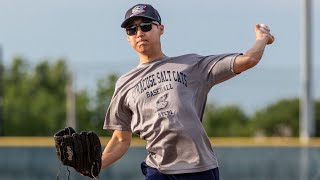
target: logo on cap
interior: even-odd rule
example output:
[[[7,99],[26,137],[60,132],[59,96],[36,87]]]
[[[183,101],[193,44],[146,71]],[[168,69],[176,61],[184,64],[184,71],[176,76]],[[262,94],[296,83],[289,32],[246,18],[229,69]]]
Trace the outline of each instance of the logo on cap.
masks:
[[[140,14],[146,11],[144,9],[147,7],[144,5],[139,5],[135,6],[132,10],[132,15],[131,13],[130,17],[133,16]]]

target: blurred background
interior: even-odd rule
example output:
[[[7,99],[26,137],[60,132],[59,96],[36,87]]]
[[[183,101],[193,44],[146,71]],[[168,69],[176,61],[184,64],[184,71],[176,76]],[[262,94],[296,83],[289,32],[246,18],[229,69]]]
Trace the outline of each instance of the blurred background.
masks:
[[[215,1],[205,0],[195,1],[144,0],[140,2],[152,4],[160,13],[165,29],[162,39],[162,49],[167,56],[176,56],[189,53],[205,55],[240,52],[244,53],[252,46],[255,40],[254,26],[258,23],[267,23],[276,39],[274,44],[267,47],[263,58],[257,66],[223,83],[213,87],[209,94],[203,123],[219,159],[222,179],[320,179],[320,142],[318,138],[320,134],[320,51],[320,4],[319,0],[309,0],[310,6],[304,8],[306,0],[269,0]],[[139,58],[127,41],[125,32],[120,27],[126,11],[138,2],[126,0],[116,1],[54,1],[44,0],[22,1],[13,0],[0,2],[0,179],[55,179],[60,168],[60,178],[67,178],[68,171],[57,160],[52,138],[53,134],[67,125],[73,126],[79,131],[96,131],[103,139],[103,146],[107,143],[110,133],[102,130],[104,116],[114,89],[114,84],[119,76],[138,65]],[[299,141],[301,133],[301,97],[305,92],[303,79],[305,62],[305,12],[309,13],[308,47],[311,103],[313,107],[311,127],[315,130],[311,134],[311,140],[306,144]],[[102,173],[102,178],[117,179],[143,179],[139,167],[146,154],[143,144],[133,146],[121,160]],[[78,175],[71,170],[72,179],[82,179]]]

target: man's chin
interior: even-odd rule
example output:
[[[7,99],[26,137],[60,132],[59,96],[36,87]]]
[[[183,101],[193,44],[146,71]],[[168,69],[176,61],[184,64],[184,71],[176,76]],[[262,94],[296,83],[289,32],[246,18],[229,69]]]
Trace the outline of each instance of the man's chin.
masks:
[[[139,53],[146,53],[148,49],[146,46],[141,46],[139,47],[135,50]]]

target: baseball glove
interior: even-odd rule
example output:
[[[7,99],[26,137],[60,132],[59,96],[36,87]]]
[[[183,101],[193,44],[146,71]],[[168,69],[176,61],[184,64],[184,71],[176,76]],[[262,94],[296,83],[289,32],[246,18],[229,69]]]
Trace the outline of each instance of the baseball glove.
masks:
[[[72,127],[67,127],[54,134],[54,138],[56,150],[57,155],[59,160],[65,165],[72,167],[83,175],[88,177],[97,179],[101,169],[101,160],[102,152],[100,140],[97,134],[93,131],[77,133],[75,131]]]

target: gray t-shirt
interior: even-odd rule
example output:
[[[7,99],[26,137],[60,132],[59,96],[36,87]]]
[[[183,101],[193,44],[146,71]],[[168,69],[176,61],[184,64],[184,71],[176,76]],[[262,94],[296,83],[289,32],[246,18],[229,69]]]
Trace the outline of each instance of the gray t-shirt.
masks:
[[[146,164],[157,169],[161,172],[165,174],[191,173],[205,171],[214,168],[218,166],[217,160],[208,137],[202,125],[202,117],[206,104],[208,92],[214,85],[224,81],[236,75],[233,71],[233,63],[235,59],[239,54],[227,54],[208,56],[202,56],[195,54],[190,54],[176,57],[167,57],[155,60],[149,63],[142,64],[138,66],[119,78],[116,84],[116,88],[105,118],[104,129],[113,130],[126,130],[139,135],[143,139],[147,141],[146,147],[148,154],[145,160]]]

